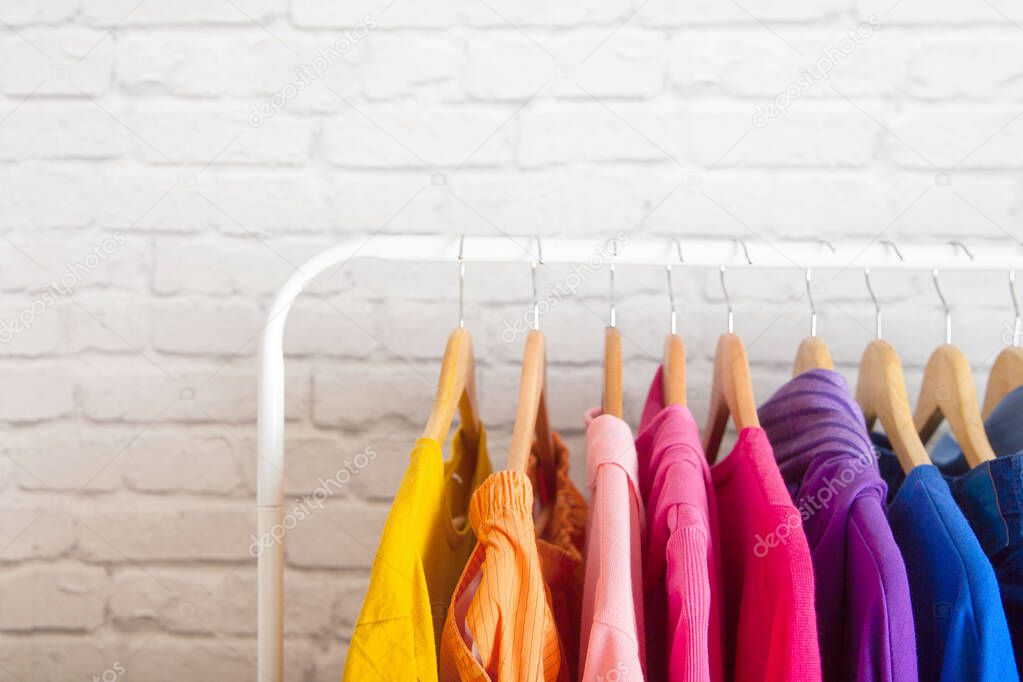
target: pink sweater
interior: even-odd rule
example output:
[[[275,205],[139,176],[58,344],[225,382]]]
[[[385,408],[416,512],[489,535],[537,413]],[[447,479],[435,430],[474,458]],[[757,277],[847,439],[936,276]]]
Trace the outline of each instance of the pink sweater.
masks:
[[[731,453],[711,468],[717,500],[724,578],[725,606],[725,678],[741,682],[762,681],[816,682],[822,679],[814,602],[814,578],[810,553],[799,513],[794,507],[783,481],[765,433],[762,428],[744,428]]]
[[[643,508],[639,492],[636,452],[630,428],[622,419],[592,410],[587,416],[587,482],[591,497],[586,542],[586,562],[580,652],[582,680],[586,682],[639,681],[644,679],[645,646],[641,558],[642,554],[641,542],[644,531]]]
[[[644,544],[644,582],[647,648],[647,672],[650,679],[671,682],[722,682],[723,598],[724,596],[715,493],[707,460],[702,448],[696,423],[690,411],[684,406],[663,406],[661,372],[659,368],[648,395],[636,443],[639,461],[640,487],[647,515],[647,533]]]

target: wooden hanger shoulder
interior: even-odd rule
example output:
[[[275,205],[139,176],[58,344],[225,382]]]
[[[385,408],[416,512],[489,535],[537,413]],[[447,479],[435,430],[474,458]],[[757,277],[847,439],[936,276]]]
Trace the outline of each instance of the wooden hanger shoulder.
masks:
[[[833,360],[827,345],[823,340],[816,336],[807,336],[800,344],[795,358],[793,377],[814,369],[826,369],[830,370],[834,368]]]
[[[982,414],[984,418],[988,417],[1000,401],[1010,392],[1023,385],[1023,348],[1011,346],[1004,349],[998,356],[990,372],[984,399]]]
[[[603,396],[602,403],[603,413],[615,416],[619,418],[623,418],[623,394],[621,336],[617,328],[608,326],[605,330],[605,342],[603,384]]]
[[[986,434],[976,394],[972,369],[966,357],[958,347],[946,343],[933,352],[924,370],[924,378],[913,422],[923,441],[927,443],[943,419],[947,420],[970,466],[994,459],[995,455]]]
[[[704,449],[711,462],[715,461],[717,453],[730,414],[737,430],[749,427],[760,427],[749,366],[744,346],[740,338],[732,333],[725,333],[719,339],[715,353],[714,372],[711,393],[708,425],[704,432]]]
[[[469,443],[476,443],[481,431],[481,424],[476,393],[475,366],[471,335],[465,328],[457,328],[449,335],[442,360],[437,389],[429,419],[422,435],[441,443],[445,441],[453,421],[455,412],[459,411],[464,439]]]
[[[546,475],[553,475],[553,444],[547,412],[546,393],[546,345],[544,335],[539,330],[533,330],[528,333],[522,364],[518,400],[508,460],[508,469],[525,471],[535,437],[538,441],[541,466]]]
[[[676,334],[669,334],[666,339],[662,363],[662,379],[663,401],[665,405],[686,405],[686,381],[685,348],[682,338]]]
[[[885,340],[874,340],[867,347],[861,360],[856,390],[856,398],[864,414],[867,430],[871,429],[875,421],[880,420],[904,471],[908,473],[915,466],[932,462],[913,424],[913,419],[909,404],[901,362],[894,348]]]

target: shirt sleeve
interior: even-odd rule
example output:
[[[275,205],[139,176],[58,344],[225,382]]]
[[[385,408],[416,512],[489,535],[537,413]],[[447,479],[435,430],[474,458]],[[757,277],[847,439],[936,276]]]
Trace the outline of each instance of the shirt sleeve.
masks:
[[[672,511],[676,516],[676,527],[667,541],[665,579],[667,591],[667,604],[671,643],[669,665],[669,679],[673,682],[698,682],[711,679],[708,641],[711,592],[708,559],[709,543],[705,517],[696,509],[689,505],[679,505]]]

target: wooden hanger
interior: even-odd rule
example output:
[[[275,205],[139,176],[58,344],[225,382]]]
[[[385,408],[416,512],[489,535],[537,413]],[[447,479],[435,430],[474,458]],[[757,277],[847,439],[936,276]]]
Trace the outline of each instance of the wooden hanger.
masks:
[[[965,355],[951,343],[951,312],[941,291],[938,279],[938,269],[931,271],[934,283],[945,312],[946,342],[932,353],[924,370],[924,378],[913,421],[922,441],[926,443],[931,438],[943,419],[947,420],[958,443],[971,467],[995,458],[995,454],[987,437],[976,394],[972,369]]]
[[[920,437],[913,424],[901,361],[893,347],[882,339],[882,319],[880,306],[871,285],[869,268],[864,273],[867,287],[875,306],[876,339],[868,345],[861,360],[856,390],[856,398],[864,414],[867,431],[871,430],[876,420],[880,421],[904,472],[908,473],[915,466],[932,463]]]
[[[706,455],[711,463],[715,463],[729,415],[730,415],[738,432],[747,427],[760,427],[747,356],[742,341],[734,332],[734,314],[725,283],[725,269],[722,265],[719,271],[721,283],[728,309],[728,331],[719,338],[715,354],[713,378],[707,427],[704,431],[703,444]],[[747,261],[751,263],[744,242],[742,247],[746,253]]]
[[[1011,346],[1003,350],[996,359],[991,369],[985,394],[982,412],[982,416],[986,419],[1003,398],[1012,391],[1023,385],[1023,348],[1016,346]]]
[[[1023,349],[1020,345],[1023,328],[1023,318],[1021,318],[1019,304],[1015,289],[1015,271],[1009,271],[1009,285],[1015,312],[1012,341],[1010,346],[1004,349],[998,356],[990,372],[984,399],[982,414],[985,419],[989,416],[1000,401],[1010,392],[1023,385]]]
[[[467,330],[461,327],[456,329],[449,335],[443,357],[436,395],[430,415],[422,436],[443,444],[450,429],[456,409],[459,413],[465,444],[476,444],[481,431],[475,379],[475,366],[471,336]]]
[[[614,296],[614,279],[615,267],[613,258],[609,264],[610,272],[610,317],[609,324],[605,330],[605,346],[603,370],[603,382],[602,413],[623,419],[623,394],[622,371],[621,337],[616,327],[616,314]],[[613,256],[617,256],[617,243],[615,243]]]
[[[827,344],[817,336],[810,336],[803,339],[799,346],[794,364],[793,377],[814,369],[825,369],[830,370],[834,369],[833,361]]]
[[[664,405],[677,405],[682,406],[686,405],[685,349],[683,341],[679,335],[672,333],[667,336],[662,361],[662,378],[663,400]]]
[[[610,326],[605,329],[605,343],[602,412],[623,419],[623,395],[621,338],[617,328]]]
[[[811,309],[811,319],[810,334],[802,340],[798,348],[794,364],[793,377],[813,369],[825,369],[832,370],[834,366],[831,354],[826,343],[817,336],[817,314],[811,288],[811,271],[808,267],[805,272],[806,289]]]
[[[671,274],[671,263],[666,268],[670,304],[671,308],[670,319],[670,332],[666,339],[661,366],[662,372],[662,389],[664,405],[686,405],[686,386],[685,347],[682,339],[677,333],[677,316]],[[673,241],[677,249],[680,263],[684,263],[680,245],[677,239]]]
[[[548,414],[546,391],[546,356],[544,335],[539,329],[539,302],[536,285],[536,268],[538,263],[542,263],[542,252],[538,236],[538,260],[533,263],[532,270],[534,302],[533,306],[534,328],[527,336],[523,358],[517,407],[508,459],[508,470],[526,471],[535,437],[540,463],[540,471],[543,488],[541,492],[541,502],[547,501],[554,491],[555,480],[554,445]]]
[[[897,353],[889,343],[880,339],[875,339],[867,347],[861,360],[856,390],[856,399],[864,414],[867,430],[871,430],[876,420],[880,421],[904,472],[908,473],[915,466],[931,463],[928,453],[914,426],[908,399],[901,362]]]
[[[932,354],[924,371],[924,379],[913,421],[924,443],[931,438],[943,419],[947,420],[958,443],[971,467],[996,458],[986,434],[973,382],[973,374],[969,363],[962,351],[952,344],[943,344]]]
[[[451,427],[456,409],[459,413],[464,443],[473,455],[482,429],[476,392],[476,370],[471,336],[464,326],[463,306],[464,300],[464,277],[465,269],[463,255],[464,235],[459,247],[459,325],[449,336],[445,347],[437,390],[431,412],[422,436],[434,440],[440,444],[444,443]]]
[[[542,469],[552,475],[554,468],[554,449],[547,409],[545,339],[543,333],[536,329],[532,329],[527,336],[523,357],[517,408],[509,453],[508,468],[525,471],[534,440],[536,437]]]

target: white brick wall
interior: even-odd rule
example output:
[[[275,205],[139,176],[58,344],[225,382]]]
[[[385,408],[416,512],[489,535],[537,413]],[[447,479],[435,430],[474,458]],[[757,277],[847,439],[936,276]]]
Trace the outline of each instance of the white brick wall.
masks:
[[[914,244],[955,239],[1019,247],[1023,145],[1023,9],[1011,3],[908,0],[578,3],[454,0],[436,3],[304,0],[53,0],[0,2],[0,321],[28,314],[32,325],[0,345],[0,680],[255,680],[255,563],[247,552],[254,530],[256,349],[269,297],[296,265],[340,237],[387,232],[605,236],[624,230],[641,237],[742,236],[755,254],[790,239],[896,240],[911,255]],[[388,505],[425,416],[445,336],[455,321],[456,267],[353,263],[342,268],[294,308],[288,331],[288,496],[294,505],[370,447],[377,456],[289,535],[287,588],[288,680],[337,680]],[[510,431],[521,344],[501,342],[502,323],[522,316],[530,287],[523,267],[478,267],[468,264],[465,318],[477,341],[482,406],[499,466]],[[547,317],[553,419],[581,460],[581,412],[597,400],[606,282],[598,275]],[[749,343],[757,390],[763,399],[784,380],[808,315],[800,270],[731,274],[738,329]],[[662,271],[621,267],[619,318],[626,342],[628,416],[635,420],[668,323]],[[958,341],[978,368],[978,389],[1012,319],[1003,273],[945,276]],[[892,340],[905,357],[911,393],[943,327],[929,278],[926,273],[877,275]],[[675,279],[696,412],[703,415],[713,344],[726,318],[715,272],[677,269]],[[850,381],[873,322],[860,271],[821,272],[820,329]],[[752,117],[872,16],[881,25],[766,125],[755,127]],[[96,248],[117,233],[124,242],[90,266]],[[47,299],[47,283],[64,277],[72,292]],[[540,276],[553,281],[568,272],[552,266]]]

